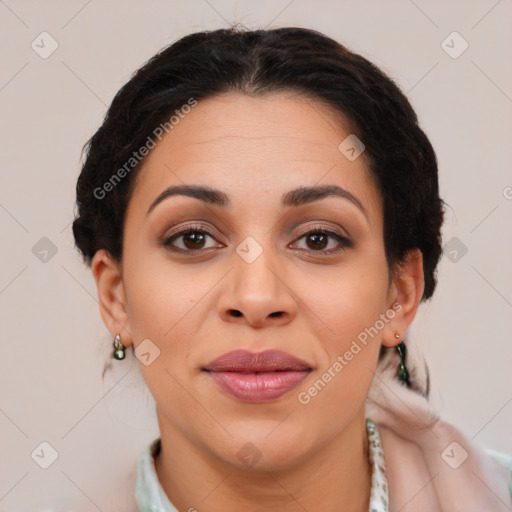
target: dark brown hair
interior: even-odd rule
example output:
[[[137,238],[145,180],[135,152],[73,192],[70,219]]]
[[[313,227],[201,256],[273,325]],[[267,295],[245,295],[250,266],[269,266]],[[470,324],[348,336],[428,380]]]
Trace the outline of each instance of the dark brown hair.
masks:
[[[368,60],[352,52],[334,40],[314,30],[291,27],[268,30],[249,30],[233,28],[191,33],[162,50],[140,68],[115,96],[102,125],[86,145],[86,157],[77,184],[77,214],[72,227],[76,243],[88,265],[97,250],[104,248],[118,261],[122,256],[123,228],[125,213],[137,172],[143,159],[109,188],[108,197],[104,198],[97,192],[144,145],[155,129],[192,98],[198,101],[232,91],[252,95],[283,91],[296,92],[321,101],[347,118],[354,133],[365,144],[365,157],[384,204],[384,242],[389,268],[404,259],[410,249],[419,248],[423,254],[425,283],[424,300],[432,296],[436,283],[436,269],[441,253],[441,228],[443,217],[443,202],[439,196],[436,156],[428,138],[419,126],[417,117],[408,100],[393,81]]]

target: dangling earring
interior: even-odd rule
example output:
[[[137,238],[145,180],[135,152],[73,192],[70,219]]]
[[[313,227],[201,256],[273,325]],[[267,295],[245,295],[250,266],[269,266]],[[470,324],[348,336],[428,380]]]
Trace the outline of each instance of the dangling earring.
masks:
[[[117,334],[114,339],[113,343],[114,347],[114,350],[113,357],[118,360],[123,360],[125,357],[125,348],[126,348],[121,342],[120,334]]]
[[[409,378],[409,374],[405,364],[406,354],[406,347],[403,341],[402,341],[395,347],[400,357],[400,362],[398,366],[397,374],[399,379],[407,385],[410,389],[411,385]],[[400,338],[400,334],[395,332],[395,338],[398,339]]]

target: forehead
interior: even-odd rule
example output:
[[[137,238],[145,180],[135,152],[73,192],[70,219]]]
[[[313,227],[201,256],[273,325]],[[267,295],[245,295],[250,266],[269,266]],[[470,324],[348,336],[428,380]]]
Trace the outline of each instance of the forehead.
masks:
[[[213,188],[224,190],[237,201],[258,203],[262,196],[276,192],[276,198],[298,186],[328,185],[336,184],[355,194],[369,210],[380,211],[380,200],[366,166],[365,154],[351,162],[338,148],[351,133],[350,124],[341,113],[316,100],[295,94],[279,92],[256,97],[232,93],[202,100],[179,120],[148,155],[138,175],[131,202],[131,207],[148,207],[158,194],[170,185],[207,184]]]

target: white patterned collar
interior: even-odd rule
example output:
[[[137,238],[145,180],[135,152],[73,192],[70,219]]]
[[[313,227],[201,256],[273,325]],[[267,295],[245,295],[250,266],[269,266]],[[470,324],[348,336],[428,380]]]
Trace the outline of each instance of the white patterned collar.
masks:
[[[367,418],[366,421],[369,445],[369,459],[371,466],[371,488],[369,508],[369,512],[388,512],[389,503],[388,492],[388,488],[383,450],[379,432],[374,422]]]
[[[135,497],[140,512],[179,512],[172,504],[160,485],[156,472],[154,462],[154,456],[160,452],[160,437],[149,445],[140,456],[137,463]],[[369,512],[388,512],[388,489],[383,451],[379,432],[374,422],[366,418],[366,424],[369,443],[369,459],[371,466],[371,489],[369,507]]]

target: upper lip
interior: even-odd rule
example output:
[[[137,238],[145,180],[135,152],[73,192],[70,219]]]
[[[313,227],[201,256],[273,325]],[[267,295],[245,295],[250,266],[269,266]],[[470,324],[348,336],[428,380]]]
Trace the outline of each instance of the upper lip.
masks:
[[[308,371],[313,369],[307,363],[287,353],[277,350],[267,350],[256,353],[245,350],[236,350],[227,353],[219,357],[203,368],[203,370],[214,372],[260,372],[283,371]]]

